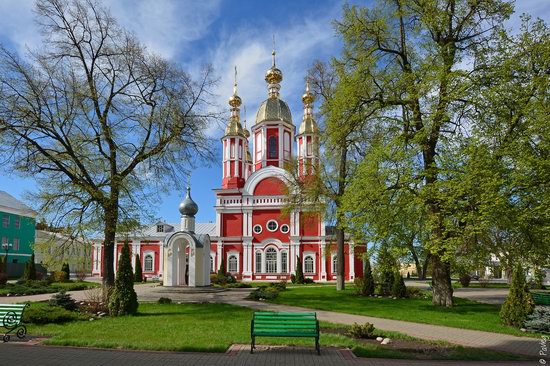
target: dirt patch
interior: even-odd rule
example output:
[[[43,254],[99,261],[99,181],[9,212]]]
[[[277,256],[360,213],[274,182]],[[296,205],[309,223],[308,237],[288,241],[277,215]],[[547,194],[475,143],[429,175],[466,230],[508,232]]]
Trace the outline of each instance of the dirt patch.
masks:
[[[449,355],[452,351],[452,346],[445,346],[426,342],[411,340],[404,340],[391,338],[392,342],[386,345],[383,345],[375,339],[360,339],[352,338],[360,343],[372,345],[376,345],[380,347],[391,349],[405,353],[420,355],[424,355],[429,358],[436,356],[444,356]],[[342,328],[321,328],[321,332],[324,333],[336,334],[349,337],[346,333],[348,329]],[[376,335],[378,336],[385,337],[382,335]]]

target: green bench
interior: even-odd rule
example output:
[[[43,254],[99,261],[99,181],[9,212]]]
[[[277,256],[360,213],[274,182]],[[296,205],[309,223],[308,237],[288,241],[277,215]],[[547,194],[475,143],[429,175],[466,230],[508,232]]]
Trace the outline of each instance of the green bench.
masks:
[[[538,292],[532,292],[532,297],[535,304],[536,305],[550,305],[550,293]]]
[[[22,339],[26,336],[27,332],[26,326],[21,323],[22,319],[23,313],[28,304],[0,304],[0,326],[1,326],[7,329],[3,336],[3,341],[7,343],[10,339],[10,335],[14,330],[18,338]]]
[[[319,329],[319,323],[315,312],[300,313],[296,312],[255,312],[251,321],[251,354],[255,346],[255,338],[259,336],[262,337],[308,337],[315,338],[315,348],[320,356]]]

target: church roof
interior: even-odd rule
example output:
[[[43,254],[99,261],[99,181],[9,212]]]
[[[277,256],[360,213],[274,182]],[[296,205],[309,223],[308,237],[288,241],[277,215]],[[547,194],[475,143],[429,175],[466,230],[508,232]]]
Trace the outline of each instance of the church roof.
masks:
[[[141,231],[137,231],[132,235],[135,237],[157,237],[162,239],[168,235],[166,234],[171,234],[175,232],[180,231],[181,225],[180,223],[171,223],[159,222],[155,224],[146,227]],[[207,234],[211,236],[216,236],[216,223],[195,223],[195,236],[203,235]],[[163,232],[158,232],[158,225],[164,225]]]
[[[278,98],[274,98],[270,97],[261,104],[257,112],[256,117],[256,124],[265,121],[283,121],[292,124],[292,118],[291,114],[290,109],[286,102]]]

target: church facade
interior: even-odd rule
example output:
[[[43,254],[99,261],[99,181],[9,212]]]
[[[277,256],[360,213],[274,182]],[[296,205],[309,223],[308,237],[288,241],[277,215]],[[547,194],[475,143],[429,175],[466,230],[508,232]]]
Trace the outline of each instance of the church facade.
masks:
[[[223,262],[227,271],[241,281],[262,281],[289,280],[300,260],[305,277],[321,282],[336,280],[336,243],[330,227],[325,226],[321,214],[300,209],[284,213],[286,190],[285,182],[289,181],[288,172],[284,169],[295,160],[298,179],[307,179],[320,164],[319,143],[319,130],[312,113],[314,97],[307,84],[302,100],[304,107],[302,120],[297,131],[288,104],[279,97],[283,73],[276,67],[274,51],[272,65],[266,73],[267,99],[259,106],[254,124],[250,130],[241,123],[240,108],[242,101],[238,95],[236,79],[233,94],[229,99],[231,114],[224,135],[221,139],[223,154],[221,187],[213,190],[216,196],[216,223],[198,223],[194,225],[194,234],[208,237],[210,244],[210,272],[215,273]],[[159,222],[136,233],[129,238],[132,252],[139,255],[144,275],[148,277],[162,278],[166,267],[163,249],[174,234],[183,231],[182,225]],[[345,279],[350,282],[357,276],[362,276],[364,247],[347,241],[345,245]],[[92,261],[92,274],[102,276],[103,245],[99,242],[94,245]],[[116,249],[119,253],[123,245],[121,241]],[[135,265],[136,255],[131,262]]]

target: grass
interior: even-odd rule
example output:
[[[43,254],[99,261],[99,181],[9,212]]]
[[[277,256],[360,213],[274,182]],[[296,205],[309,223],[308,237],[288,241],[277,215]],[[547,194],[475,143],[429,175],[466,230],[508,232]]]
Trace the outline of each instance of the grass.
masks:
[[[0,286],[0,296],[5,296],[10,294],[10,296],[27,295],[32,295],[58,292],[63,289],[67,291],[72,291],[83,290],[100,286],[100,283],[86,281],[54,282],[50,284],[43,281],[30,281],[26,283],[19,284],[15,283],[9,283]]]
[[[44,342],[53,345],[169,351],[225,352],[231,344],[248,344],[250,340],[250,321],[253,311],[247,308],[224,304],[169,304],[141,303],[139,309],[139,315],[131,317],[105,318],[92,321],[79,321],[63,324],[29,325],[28,330],[30,335],[35,336],[39,335],[52,337]],[[419,358],[434,357],[440,359],[459,359],[463,358],[481,360],[515,360],[523,358],[514,355],[489,351],[452,346],[444,353],[436,356],[404,352],[376,344],[365,344],[342,335],[327,333],[321,333],[321,347],[333,346],[350,347],[358,356],[381,358]],[[314,346],[314,339],[290,338],[267,338],[257,337],[257,344]],[[397,339],[405,339],[412,340],[413,338],[394,332],[383,332],[384,335]],[[342,325],[322,322],[320,327],[329,328],[342,328]],[[31,306],[46,306],[41,304]]]
[[[280,293],[278,298],[270,301],[275,303],[305,307],[313,309],[325,310],[391,319],[446,326],[451,327],[501,333],[519,336],[538,337],[538,334],[524,333],[518,329],[502,325],[499,315],[500,306],[480,303],[460,298],[454,298],[455,304],[452,308],[446,308],[436,307],[431,304],[431,299],[404,299],[376,298],[356,296],[351,286],[338,293],[334,288],[324,287],[292,288]]]

